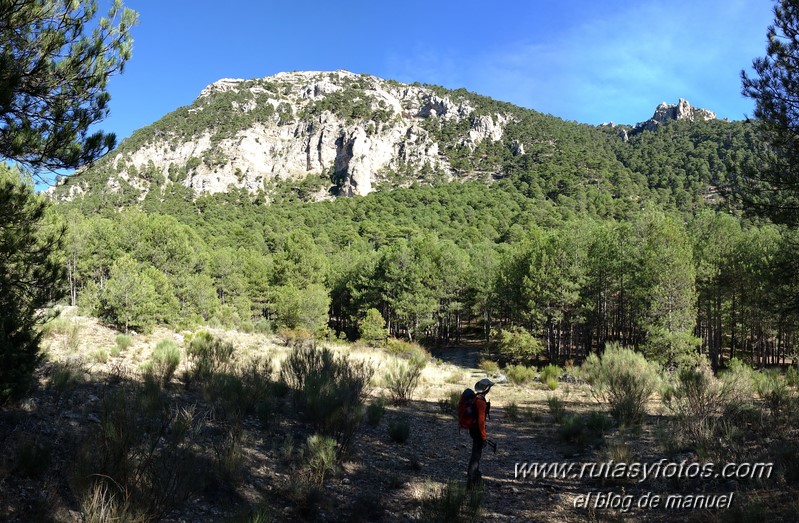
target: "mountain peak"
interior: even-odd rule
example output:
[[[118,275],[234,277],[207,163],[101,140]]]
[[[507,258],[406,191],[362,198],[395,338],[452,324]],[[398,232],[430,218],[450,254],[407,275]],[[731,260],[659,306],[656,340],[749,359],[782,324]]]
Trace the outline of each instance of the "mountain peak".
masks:
[[[706,109],[691,106],[687,100],[680,98],[677,104],[671,105],[664,102],[658,105],[653,115],[649,120],[637,124],[633,130],[633,134],[644,130],[655,130],[661,125],[673,120],[705,121],[717,119],[715,113]]]

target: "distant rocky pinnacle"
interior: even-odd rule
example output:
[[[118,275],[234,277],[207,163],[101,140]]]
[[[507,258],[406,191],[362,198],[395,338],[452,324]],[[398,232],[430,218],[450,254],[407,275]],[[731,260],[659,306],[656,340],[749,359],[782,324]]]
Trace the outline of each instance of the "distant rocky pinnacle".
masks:
[[[716,119],[715,113],[706,109],[698,108],[691,106],[686,100],[681,98],[677,105],[669,105],[664,102],[658,105],[654,114],[649,120],[637,124],[632,132],[639,132],[645,130],[655,131],[661,125],[671,120],[707,121]]]

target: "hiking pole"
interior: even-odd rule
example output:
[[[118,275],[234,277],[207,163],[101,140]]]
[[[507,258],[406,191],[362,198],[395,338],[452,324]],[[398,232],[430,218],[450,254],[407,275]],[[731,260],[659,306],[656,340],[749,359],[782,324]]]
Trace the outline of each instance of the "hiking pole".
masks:
[[[497,446],[496,442],[493,441],[489,439],[486,440],[487,445],[491,447],[494,454],[496,454]]]

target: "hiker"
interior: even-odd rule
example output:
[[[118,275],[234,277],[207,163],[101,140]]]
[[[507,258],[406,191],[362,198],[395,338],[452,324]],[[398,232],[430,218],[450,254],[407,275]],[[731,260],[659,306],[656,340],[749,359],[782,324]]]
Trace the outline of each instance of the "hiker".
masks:
[[[475,384],[475,388],[473,394],[473,399],[462,400],[462,402],[468,402],[469,406],[464,409],[461,409],[473,416],[473,423],[461,421],[461,426],[468,425],[470,435],[472,439],[472,449],[467,471],[467,488],[471,488],[480,484],[482,474],[479,468],[483,448],[487,445],[486,420],[490,407],[490,402],[486,401],[485,396],[494,384],[488,378],[484,378]],[[471,391],[467,389],[462,396],[468,396]],[[473,408],[471,408],[473,402]]]

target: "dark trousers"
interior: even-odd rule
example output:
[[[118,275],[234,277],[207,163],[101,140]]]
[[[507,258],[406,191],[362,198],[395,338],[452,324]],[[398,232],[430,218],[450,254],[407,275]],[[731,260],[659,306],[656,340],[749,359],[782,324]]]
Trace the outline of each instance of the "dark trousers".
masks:
[[[469,432],[473,442],[472,449],[467,471],[467,487],[470,488],[477,485],[481,479],[481,473],[479,467],[481,457],[483,448],[483,441],[479,429],[475,428],[471,428]]]

